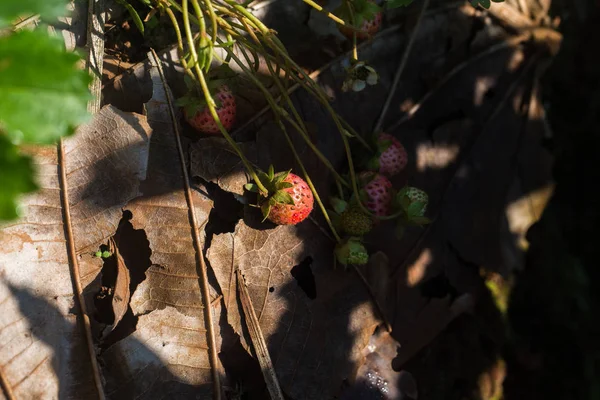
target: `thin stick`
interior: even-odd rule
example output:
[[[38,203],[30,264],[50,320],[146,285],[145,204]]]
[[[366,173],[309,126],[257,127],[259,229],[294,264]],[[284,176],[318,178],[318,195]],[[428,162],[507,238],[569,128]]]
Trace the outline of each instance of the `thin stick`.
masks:
[[[406,66],[419,29],[424,15],[428,7],[430,0],[423,0],[423,4],[420,11],[417,21],[410,36],[401,60],[396,71],[393,82],[382,110],[374,128],[374,132],[378,133],[380,130],[397,88],[402,74]]]
[[[236,274],[239,294],[245,318],[246,325],[248,329],[253,347],[255,351],[266,384],[271,398],[271,400],[284,400],[283,394],[281,390],[273,364],[257,317],[241,271],[236,268]]]
[[[64,150],[63,138],[61,138],[58,147],[59,176],[61,192],[61,198],[68,255],[75,301],[76,307],[80,310],[82,323],[81,327],[83,331],[92,368],[98,399],[104,400],[105,396],[93,341],[89,316],[86,306],[81,283],[78,259],[76,251],[72,226],[69,202],[68,186],[66,174],[66,160]]]
[[[160,60],[154,49],[150,49],[149,59],[157,70],[160,77],[167,101],[170,116],[176,141],[182,169],[184,185],[184,190],[187,203],[192,231],[192,237],[196,250],[195,254],[197,263],[200,267],[200,275],[199,277],[202,299],[204,305],[204,313],[209,351],[209,355],[213,384],[213,399],[217,400],[221,400],[221,394],[220,377],[218,371],[218,357],[216,349],[216,338],[214,330],[211,303],[207,273],[207,268],[202,251],[203,247],[201,242],[189,180],[188,171],[186,163],[177,122],[170,91],[169,91]]]

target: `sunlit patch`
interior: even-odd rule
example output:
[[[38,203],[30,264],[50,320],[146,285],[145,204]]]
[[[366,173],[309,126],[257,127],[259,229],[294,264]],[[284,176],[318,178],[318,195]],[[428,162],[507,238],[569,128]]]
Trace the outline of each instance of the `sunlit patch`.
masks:
[[[423,143],[418,146],[416,151],[417,159],[417,168],[419,172],[422,172],[429,168],[436,169],[444,168],[453,162],[458,155],[460,149],[458,145],[435,145],[431,143]]]
[[[406,282],[409,287],[414,287],[422,281],[426,274],[427,269],[433,260],[433,257],[430,249],[425,248],[418,257],[413,264],[408,267],[407,274]]]
[[[483,103],[486,95],[496,84],[496,78],[487,76],[481,76],[476,79],[474,91],[474,104],[477,106],[481,106]]]
[[[530,193],[508,205],[506,209],[506,215],[511,233],[517,236],[517,244],[521,250],[526,251],[529,244],[525,237],[529,227],[539,219],[551,196],[555,186],[552,184]]]

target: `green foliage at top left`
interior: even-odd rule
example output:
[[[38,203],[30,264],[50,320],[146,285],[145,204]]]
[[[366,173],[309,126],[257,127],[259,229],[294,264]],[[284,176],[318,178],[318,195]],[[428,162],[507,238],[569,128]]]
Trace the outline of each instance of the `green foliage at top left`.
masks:
[[[0,29],[9,26],[18,16],[26,16],[38,14],[45,18],[53,18],[61,16],[65,14],[66,0],[2,0],[0,3]]]
[[[78,68],[80,56],[67,51],[61,38],[49,36],[45,30],[11,32],[10,24],[19,16],[26,17],[36,13],[48,20],[66,14],[66,0],[0,0],[0,145],[0,165],[2,169],[2,184],[0,188],[0,221],[17,217],[17,199],[20,194],[35,190],[31,160],[19,151],[18,145],[22,143],[43,144],[54,144],[61,137],[73,133],[76,127],[88,119],[87,102],[91,97],[88,87],[91,79],[88,73]]]

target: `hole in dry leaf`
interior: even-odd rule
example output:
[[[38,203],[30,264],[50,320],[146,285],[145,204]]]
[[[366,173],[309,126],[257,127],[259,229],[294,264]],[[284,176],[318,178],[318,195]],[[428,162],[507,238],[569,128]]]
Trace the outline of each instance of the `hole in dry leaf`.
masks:
[[[452,300],[457,297],[459,293],[458,293],[457,289],[452,286],[449,280],[446,275],[442,272],[436,276],[423,282],[423,283],[418,286],[422,295],[428,298],[444,298],[450,294]]]
[[[316,290],[316,285],[314,276],[312,272],[311,265],[313,261],[312,257],[308,256],[299,264],[293,267],[291,271],[291,275],[295,278],[299,286],[310,299],[316,299],[317,295]]]
[[[133,217],[131,211],[125,210],[121,219],[114,237],[120,254],[130,274],[130,280],[129,291],[132,296],[137,287],[146,277],[146,271],[151,265],[150,257],[152,253],[146,233],[143,229],[135,229],[130,221]],[[114,314],[112,308],[112,302],[113,292],[117,276],[117,266],[115,257],[105,258],[102,273],[102,291],[95,297],[96,315],[97,320],[108,325],[114,323]],[[106,348],[129,335],[135,331],[138,318],[134,316],[130,307],[113,332],[102,341],[102,348]],[[109,249],[105,246],[101,246],[102,251]]]
[[[274,287],[270,287],[269,290],[270,293],[274,292],[275,288],[274,290]]]
[[[235,227],[243,213],[243,205],[237,201],[235,197],[232,193],[222,190],[218,185],[211,182],[202,181],[208,193],[208,197],[215,203],[209,215],[209,220],[205,228],[206,234],[206,239],[205,248],[208,249],[210,247],[213,235],[225,233],[230,233],[235,231]]]
[[[130,221],[133,217],[132,213],[128,210],[124,210],[123,215],[115,235],[115,240],[125,263],[130,272],[131,281],[130,282],[130,290],[132,294],[140,283],[146,278],[146,271],[151,266],[151,262],[150,258],[152,253],[146,233],[143,229],[134,229]]]

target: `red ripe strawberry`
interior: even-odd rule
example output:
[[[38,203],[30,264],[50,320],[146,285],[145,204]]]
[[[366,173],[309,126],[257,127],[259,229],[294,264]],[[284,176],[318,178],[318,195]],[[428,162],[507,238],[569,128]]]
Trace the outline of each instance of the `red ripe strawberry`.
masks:
[[[261,171],[258,174],[259,179],[268,191],[268,197],[260,199],[260,207],[265,218],[278,225],[295,225],[306,219],[313,209],[314,197],[307,183],[300,177],[287,171],[275,174],[271,165],[267,174]],[[258,192],[258,188],[256,184],[248,184],[245,188],[251,191]]]
[[[380,133],[377,138],[377,146],[379,155],[377,156],[369,162],[369,167],[379,171],[379,172],[388,176],[392,176],[401,172],[406,166],[408,162],[408,155],[403,145],[394,136],[384,133]]]
[[[390,212],[393,195],[392,183],[384,176],[379,174],[366,172],[360,175],[360,180],[365,183],[362,190],[364,194],[361,194],[361,200],[366,207],[377,216],[387,216]]]
[[[358,40],[368,39],[374,35],[380,30],[382,22],[382,14],[379,8],[373,0],[358,0],[355,5],[358,9],[354,10],[354,17],[359,19],[360,27],[356,34]],[[353,30],[340,25],[339,30],[340,28],[341,33],[349,39],[353,39]],[[341,12],[342,17],[347,21],[350,21],[350,13],[342,7]]]
[[[221,85],[217,90],[213,97],[217,104],[217,113],[221,122],[226,130],[230,130],[235,122],[236,108],[236,103],[234,95],[226,85]],[[190,110],[190,107],[184,107],[184,114],[187,121],[193,128],[202,133],[207,134],[220,134],[220,131],[207,106],[205,105],[195,108],[195,112]]]

